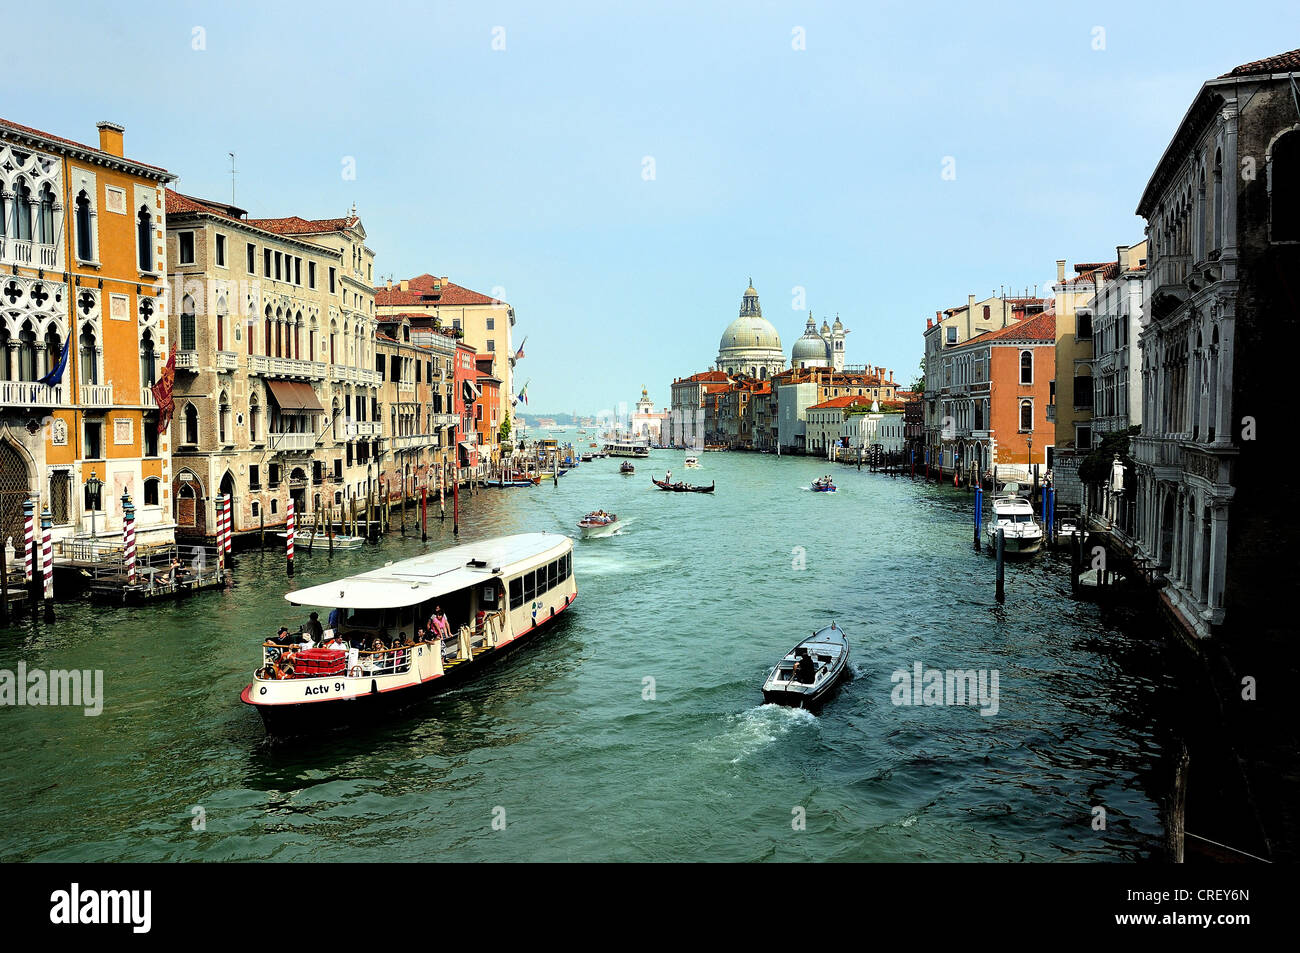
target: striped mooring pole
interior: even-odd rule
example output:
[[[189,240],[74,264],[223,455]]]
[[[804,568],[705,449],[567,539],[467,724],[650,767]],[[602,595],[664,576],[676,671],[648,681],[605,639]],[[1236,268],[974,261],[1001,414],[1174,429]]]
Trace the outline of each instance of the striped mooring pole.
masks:
[[[224,538],[223,561],[225,565],[230,565],[233,561],[233,544],[232,495],[226,494],[224,502]]]
[[[23,502],[24,517],[25,560],[24,565],[24,582],[30,586],[33,579],[33,563],[35,540],[34,524],[35,506],[35,501],[30,498]]]
[[[294,553],[295,519],[294,500],[290,497],[287,507],[286,542],[287,575],[292,577],[294,570]]]
[[[219,572],[224,569],[226,523],[227,515],[225,504],[225,495],[219,493],[215,499],[215,505],[217,529],[215,551],[217,568]]]
[[[43,563],[45,621],[53,623],[54,617],[53,600],[54,596],[51,535],[52,529],[52,516],[47,504],[42,511],[41,519],[42,541],[42,565]]]
[[[123,535],[124,557],[128,585],[134,586],[136,582],[136,562],[135,507],[128,494],[124,492],[122,499],[124,518],[124,530]]]

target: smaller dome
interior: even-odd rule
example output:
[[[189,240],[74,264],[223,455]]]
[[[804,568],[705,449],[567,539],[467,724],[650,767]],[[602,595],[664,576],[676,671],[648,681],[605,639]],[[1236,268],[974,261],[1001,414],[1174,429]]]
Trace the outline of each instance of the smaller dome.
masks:
[[[821,335],[828,335],[831,331],[830,327],[827,322],[823,320],[821,331]]]
[[[832,327],[835,331],[843,330],[843,325],[837,313],[835,321]]]

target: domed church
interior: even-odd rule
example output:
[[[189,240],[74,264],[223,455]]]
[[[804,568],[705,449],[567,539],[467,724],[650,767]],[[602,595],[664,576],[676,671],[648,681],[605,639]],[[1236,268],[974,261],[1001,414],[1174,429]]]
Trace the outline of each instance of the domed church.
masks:
[[[792,349],[791,368],[831,367],[838,371],[843,369],[845,361],[844,342],[847,332],[837,315],[834,325],[830,326],[824,321],[819,332],[816,326],[810,311],[803,335],[797,340]]]
[[[752,281],[744,294],[738,318],[731,323],[722,335],[715,367],[729,375],[766,379],[785,370],[785,356],[778,333],[772,324],[763,318],[757,292],[752,285]]]

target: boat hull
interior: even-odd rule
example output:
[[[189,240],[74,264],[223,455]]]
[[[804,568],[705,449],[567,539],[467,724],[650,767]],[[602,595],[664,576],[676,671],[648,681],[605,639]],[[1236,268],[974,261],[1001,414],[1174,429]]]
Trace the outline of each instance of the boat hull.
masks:
[[[830,698],[851,672],[849,665],[851,648],[847,639],[836,627],[844,648],[836,658],[831,671],[819,682],[810,687],[800,683],[775,681],[779,666],[771,672],[764,684],[762,692],[765,703],[815,710]],[[816,644],[814,640],[825,630],[820,630],[812,638],[800,643],[796,647]]]
[[[1005,556],[1027,556],[1035,554],[1041,550],[1043,538],[1041,533],[1031,536],[1018,536],[1004,535],[1003,548]],[[996,552],[997,541],[996,528],[988,531],[988,542],[991,549]]]
[[[258,709],[268,736],[278,739],[307,736],[364,724],[418,704],[468,681],[496,663],[504,660],[552,628],[552,624],[576,599],[575,595],[553,615],[540,619],[536,625],[516,638],[494,649],[480,651],[473,660],[455,666],[441,676],[407,686],[380,691],[372,678],[372,692],[347,697],[294,704],[258,705],[251,698],[253,684],[248,685],[241,694],[240,700]],[[312,680],[303,679],[304,688]]]

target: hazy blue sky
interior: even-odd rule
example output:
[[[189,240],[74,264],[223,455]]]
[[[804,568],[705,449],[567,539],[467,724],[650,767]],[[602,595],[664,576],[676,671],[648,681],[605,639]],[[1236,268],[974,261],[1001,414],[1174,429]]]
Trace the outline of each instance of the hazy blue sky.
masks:
[[[848,362],[885,364],[909,381],[921,356],[925,315],[1003,286],[1027,287],[1052,279],[1055,259],[1100,260],[1143,235],[1134,209],[1147,178],[1202,81],[1248,61],[1300,46],[1300,5],[1293,0],[1228,10],[1220,4],[1078,4],[638,3],[313,3],[294,11],[285,3],[20,5],[6,11],[1,116],[91,143],[101,118],[125,124],[128,155],[174,170],[185,193],[230,199],[229,151],[238,154],[237,202],[255,216],[338,216],[356,203],[377,255],[377,274],[403,277],[429,271],[485,293],[500,285],[517,311],[516,339],[529,335],[519,382],[531,377],[531,410],[595,410],[635,399],[643,383],[665,405],[671,378],[708,368],[750,276],[789,353],[807,314],[792,308],[792,288],[803,287],[818,321],[839,314],[849,328]],[[956,180],[941,178],[944,156],[955,158]],[[645,156],[655,158],[655,180],[643,179]],[[348,156],[356,158],[356,180],[341,175]],[[202,27],[206,49],[194,50],[195,27]],[[799,27],[807,49],[792,48]]]

